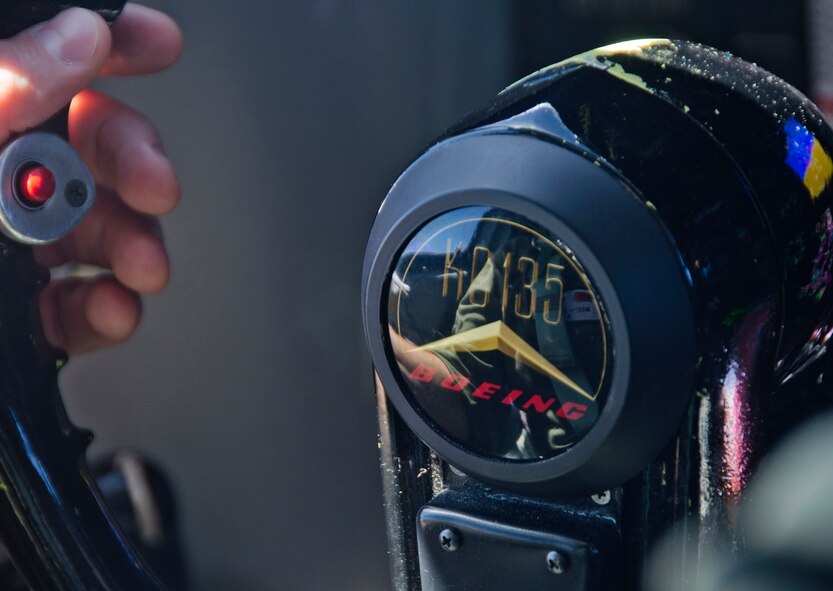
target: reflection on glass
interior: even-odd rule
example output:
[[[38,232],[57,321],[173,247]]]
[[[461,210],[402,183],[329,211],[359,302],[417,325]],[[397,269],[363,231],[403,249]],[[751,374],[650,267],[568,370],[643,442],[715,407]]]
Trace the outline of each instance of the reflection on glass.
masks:
[[[469,206],[442,214],[424,226],[407,244],[391,274],[388,311],[390,349],[398,367],[400,382],[418,410],[451,440],[474,453],[518,462],[552,457],[573,446],[592,428],[606,399],[611,362],[611,346],[603,307],[586,273],[565,244],[519,216],[501,210]]]

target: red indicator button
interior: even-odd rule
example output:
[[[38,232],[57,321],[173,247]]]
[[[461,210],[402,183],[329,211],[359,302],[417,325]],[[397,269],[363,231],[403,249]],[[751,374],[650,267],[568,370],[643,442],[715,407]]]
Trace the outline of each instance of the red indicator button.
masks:
[[[53,175],[46,167],[40,166],[36,166],[25,170],[19,175],[18,186],[23,201],[28,205],[36,207],[42,205],[52,197],[55,191],[55,179]]]

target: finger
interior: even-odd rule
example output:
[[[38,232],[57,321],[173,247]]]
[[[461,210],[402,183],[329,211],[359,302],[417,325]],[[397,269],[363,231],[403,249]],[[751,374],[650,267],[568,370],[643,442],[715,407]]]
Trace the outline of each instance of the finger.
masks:
[[[74,8],[63,12],[47,22],[37,25],[8,40],[0,41],[0,141],[4,140],[12,133],[22,131],[43,121],[69,102],[72,96],[91,81],[104,63],[110,52],[110,36],[107,25],[98,15],[86,10]]]
[[[111,278],[106,277],[93,280],[68,279],[50,283],[40,294],[39,305],[45,335],[52,345],[65,351],[72,356],[119,343],[130,337],[137,327],[141,317],[141,302],[138,296]]]
[[[100,190],[93,208],[83,221],[67,236],[57,243],[36,249],[36,257],[39,263],[46,266],[55,266],[71,261],[112,269],[116,279],[125,286],[140,293],[154,293],[164,288],[169,279],[170,267],[157,220],[138,213],[125,206],[118,197],[106,190]]]
[[[140,212],[153,215],[160,215],[171,211],[178,203],[180,196],[180,187],[171,163],[162,152],[161,141],[152,123],[141,114],[123,104],[95,91],[87,90],[79,94],[72,102],[69,120],[70,140],[98,182],[114,189],[128,205]]]
[[[130,75],[151,73],[165,69],[176,61],[182,50],[182,34],[175,22],[166,15],[153,9],[132,3],[128,3],[112,28],[113,41],[111,54],[101,73],[105,75]]]

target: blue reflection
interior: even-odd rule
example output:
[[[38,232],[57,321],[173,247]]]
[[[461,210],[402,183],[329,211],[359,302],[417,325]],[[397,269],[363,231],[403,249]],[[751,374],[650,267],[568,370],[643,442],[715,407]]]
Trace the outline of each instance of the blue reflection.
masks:
[[[57,503],[61,504],[61,499],[57,493],[51,480],[45,468],[41,462],[38,456],[32,449],[31,443],[16,414],[13,410],[9,410],[20,437],[20,440],[24,447],[26,455],[35,470],[48,490],[50,495]]]
[[[811,160],[813,146],[815,138],[811,132],[803,125],[791,117],[784,123],[784,130],[787,140],[786,144],[787,150],[786,162],[795,172],[803,180]]]

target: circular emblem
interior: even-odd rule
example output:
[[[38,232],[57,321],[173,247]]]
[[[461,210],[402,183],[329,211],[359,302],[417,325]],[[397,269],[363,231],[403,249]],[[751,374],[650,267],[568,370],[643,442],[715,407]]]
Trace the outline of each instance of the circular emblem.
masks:
[[[411,404],[438,433],[470,452],[493,459],[522,462],[552,458],[571,448],[593,428],[606,402],[614,362],[609,323],[596,288],[567,243],[520,216],[504,210],[485,207],[463,207],[436,216],[413,235],[396,260],[389,279],[387,312],[388,352],[399,384]]]

